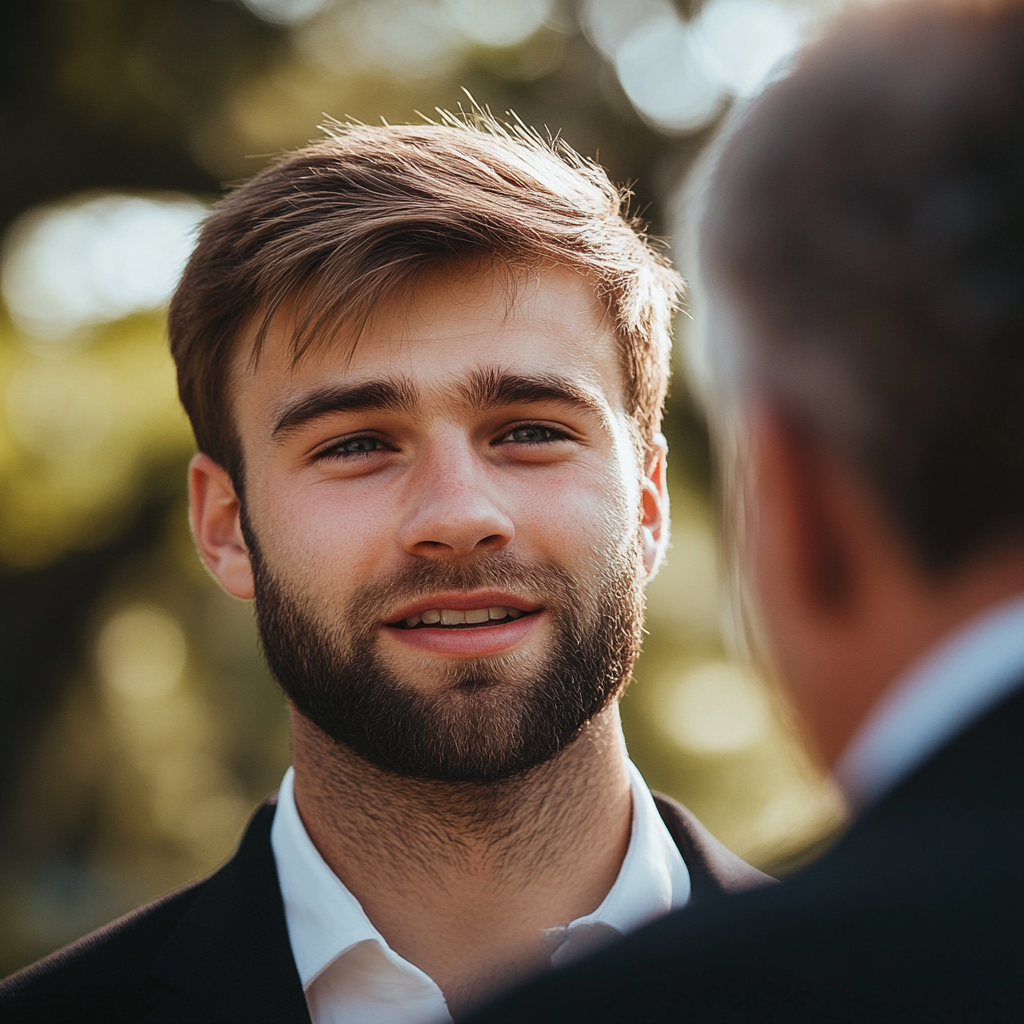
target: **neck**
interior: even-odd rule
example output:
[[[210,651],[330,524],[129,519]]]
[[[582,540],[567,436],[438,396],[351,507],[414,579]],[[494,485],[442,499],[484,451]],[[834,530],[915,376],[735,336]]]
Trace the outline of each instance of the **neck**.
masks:
[[[828,764],[835,765],[880,701],[899,683],[908,669],[946,636],[978,615],[1024,591],[1024,547],[1007,545],[974,557],[950,576],[936,581],[911,567],[901,569],[895,552],[882,559],[872,578],[881,580],[873,589],[871,599],[861,602],[866,612],[855,619],[855,626],[829,651],[834,657],[828,674],[832,684],[813,709],[818,718],[812,724]]]
[[[596,717],[571,746],[551,761],[518,778],[492,783],[446,783],[400,778],[381,771],[338,744],[293,709],[292,718],[296,802],[305,827],[320,854],[355,897],[393,950],[428,974],[440,986],[454,1015],[549,964],[550,949],[542,938],[542,929],[565,924],[596,909],[613,885],[630,841],[631,797],[617,706]]]

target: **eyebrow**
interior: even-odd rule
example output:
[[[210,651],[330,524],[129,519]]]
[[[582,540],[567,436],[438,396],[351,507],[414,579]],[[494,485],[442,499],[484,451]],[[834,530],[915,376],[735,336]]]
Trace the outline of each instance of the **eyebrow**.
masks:
[[[553,374],[530,375],[490,368],[474,372],[467,383],[459,386],[458,391],[459,397],[464,404],[479,411],[488,408],[545,402],[555,402],[580,408],[603,416],[604,405],[595,393],[573,380]]]
[[[530,375],[491,368],[474,372],[466,382],[452,388],[454,403],[480,411],[490,408],[548,402],[573,406],[603,416],[604,406],[596,395],[576,382],[554,374]],[[377,411],[410,412],[419,404],[420,392],[411,380],[400,378],[382,378],[353,384],[322,387],[285,404],[279,415],[271,436],[280,439],[306,423],[331,413]]]
[[[331,413],[369,411],[408,411],[418,403],[418,392],[413,382],[400,378],[386,378],[351,384],[323,387],[285,404],[279,415],[271,436],[277,438],[312,420]]]

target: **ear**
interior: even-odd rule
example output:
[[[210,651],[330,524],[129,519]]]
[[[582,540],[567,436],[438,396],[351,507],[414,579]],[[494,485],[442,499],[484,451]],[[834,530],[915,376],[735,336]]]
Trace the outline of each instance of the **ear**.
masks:
[[[669,495],[667,483],[667,460],[668,450],[667,441],[663,434],[656,432],[646,450],[646,462],[642,484],[641,503],[641,532],[644,564],[648,581],[655,576],[663,560],[668,541],[669,527]]]
[[[757,562],[763,590],[770,590],[775,600],[784,596],[802,606],[802,611],[816,616],[834,614],[850,606],[856,587],[857,541],[851,530],[843,492],[836,485],[833,460],[798,422],[780,412],[761,408],[751,418],[753,439]]]
[[[200,553],[211,572],[229,594],[242,599],[251,599],[254,595],[253,579],[248,550],[243,537],[240,522],[240,503],[229,475],[225,469],[207,455],[199,453],[191,461],[189,470],[190,516],[193,535]]]

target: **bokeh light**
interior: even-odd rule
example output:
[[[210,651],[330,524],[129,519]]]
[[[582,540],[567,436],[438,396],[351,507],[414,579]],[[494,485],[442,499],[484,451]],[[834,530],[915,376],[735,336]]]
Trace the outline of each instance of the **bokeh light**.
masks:
[[[767,0],[712,0],[702,10],[692,29],[697,60],[707,76],[720,84],[722,88],[739,97],[750,97],[762,89],[773,73],[797,48],[801,42],[804,18],[795,9]]]
[[[676,743],[688,751],[699,754],[724,754],[744,750],[763,738],[768,726],[768,710],[762,687],[757,679],[740,666],[728,661],[709,661],[690,669],[666,692],[664,713],[658,716],[658,723]]]
[[[309,20],[298,36],[300,49],[335,76],[378,72],[399,80],[414,80],[441,76],[463,62],[468,51],[475,46],[504,49],[520,46],[552,19],[554,0],[353,0],[349,3],[321,5],[320,16]],[[256,0],[252,6],[257,10],[270,0]]]
[[[128,315],[157,308],[168,300],[191,250],[198,223],[205,214],[205,207],[185,196],[159,197],[105,195],[31,211],[10,228],[3,257],[2,286],[4,300],[16,324],[29,334],[44,339],[62,339],[80,329],[123,318]]]
[[[328,0],[243,0],[244,5],[260,18],[273,24],[280,25],[294,25],[304,22],[317,13],[324,7]]]
[[[812,22],[809,10],[768,0],[710,0],[693,21],[685,21],[670,0],[640,0],[635,7],[613,0],[587,0],[584,23],[595,45],[613,62],[622,87],[640,114],[660,129],[675,132],[693,131],[705,125],[719,113],[729,96],[746,98],[756,94],[800,44]]]
[[[535,33],[550,17],[553,5],[551,0],[446,0],[445,9],[453,24],[469,39],[484,46],[495,47],[509,47],[518,45]]]
[[[97,643],[97,659],[104,682],[116,696],[130,701],[153,702],[168,698],[180,681],[187,657],[187,641],[181,626],[168,614],[155,606],[140,604],[122,609],[105,624]]]
[[[720,82],[708,75],[692,30],[672,11],[643,22],[627,35],[615,51],[615,67],[623,88],[640,113],[660,128],[683,131],[699,128],[712,118],[724,101],[724,91]]]

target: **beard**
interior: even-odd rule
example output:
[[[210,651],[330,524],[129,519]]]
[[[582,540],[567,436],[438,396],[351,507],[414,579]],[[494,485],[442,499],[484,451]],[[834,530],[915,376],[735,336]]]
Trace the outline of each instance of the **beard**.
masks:
[[[576,739],[589,721],[615,701],[625,688],[639,650],[642,628],[643,590],[636,545],[607,553],[590,579],[580,579],[554,563],[525,563],[504,549],[470,564],[417,561],[387,579],[364,584],[347,603],[340,617],[289,586],[283,577],[271,571],[250,528],[244,525],[254,576],[257,626],[265,661],[294,708],[327,735],[379,769],[401,777],[450,782],[492,782],[513,778],[549,761]],[[428,693],[403,680],[380,652],[380,625],[394,609],[427,593],[489,589],[528,595],[543,606],[552,626],[552,640],[538,657],[517,652],[469,661],[423,664],[435,679]]]

